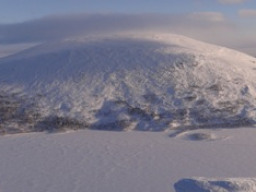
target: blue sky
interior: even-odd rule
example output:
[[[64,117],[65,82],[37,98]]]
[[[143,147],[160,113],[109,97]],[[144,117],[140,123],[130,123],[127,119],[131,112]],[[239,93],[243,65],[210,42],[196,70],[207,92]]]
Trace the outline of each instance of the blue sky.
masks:
[[[11,44],[29,43],[50,41],[71,36],[89,33],[107,32],[125,30],[155,30],[180,34],[204,41],[221,45],[243,51],[256,56],[256,0],[107,0],[6,0],[0,0],[0,46]]]

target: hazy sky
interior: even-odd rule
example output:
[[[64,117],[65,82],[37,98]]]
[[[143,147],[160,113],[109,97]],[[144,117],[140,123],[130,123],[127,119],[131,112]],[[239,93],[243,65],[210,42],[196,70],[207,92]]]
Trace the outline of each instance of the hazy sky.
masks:
[[[128,30],[159,30],[186,35],[197,39],[237,49],[251,54],[256,56],[256,0],[107,0],[7,0],[0,0],[0,46],[12,44],[23,43],[43,42],[49,40],[53,40],[86,33],[105,32]]]
[[[178,13],[209,12],[220,12],[226,16],[233,18],[238,18],[242,15],[246,16],[252,15],[256,15],[256,10],[250,13],[248,9],[256,9],[256,0],[0,0],[0,22],[15,22],[28,20],[54,14],[91,13],[162,13]],[[238,13],[242,10],[242,14]]]

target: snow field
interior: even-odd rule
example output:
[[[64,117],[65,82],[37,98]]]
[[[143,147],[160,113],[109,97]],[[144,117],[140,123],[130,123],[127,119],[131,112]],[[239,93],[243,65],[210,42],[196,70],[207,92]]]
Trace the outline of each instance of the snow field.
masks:
[[[82,192],[86,191],[95,192],[111,192],[115,191],[122,192],[139,192],[143,191],[154,192],[175,192],[174,184],[185,178],[203,177],[205,180],[197,180],[192,182],[193,186],[196,181],[201,182],[209,182],[211,178],[254,178],[256,170],[255,160],[256,154],[255,149],[256,143],[255,138],[256,130],[253,128],[240,128],[242,129],[208,130],[196,130],[187,132],[187,134],[203,133],[216,136],[217,140],[195,140],[185,139],[179,136],[173,137],[169,137],[173,132],[140,132],[136,131],[126,132],[98,131],[87,130],[58,134],[53,134],[35,133],[0,136],[0,188],[2,192],[21,192],[25,191],[48,192],[54,192],[58,191],[67,192]],[[240,182],[235,182],[242,190],[245,179]],[[228,180],[223,180],[225,187]],[[249,183],[251,188],[254,185]],[[250,192],[246,190],[242,192]]]

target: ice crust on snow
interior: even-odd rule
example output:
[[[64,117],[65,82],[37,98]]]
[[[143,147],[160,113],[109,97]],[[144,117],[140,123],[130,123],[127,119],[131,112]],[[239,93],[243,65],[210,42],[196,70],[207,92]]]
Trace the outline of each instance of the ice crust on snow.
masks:
[[[256,124],[256,102],[255,97],[256,93],[255,58],[229,49],[207,44],[181,36],[169,34],[123,34],[104,37],[82,38],[77,38],[40,45],[11,56],[0,59],[0,113],[1,117],[0,126],[1,132],[18,132],[41,131],[48,129],[52,131],[66,129],[76,129],[85,128],[111,130],[123,130],[130,129],[150,131],[159,131],[180,126],[185,129],[205,127],[236,127]]]
[[[218,179],[198,178],[193,178],[191,179],[183,179],[175,183],[174,187],[176,191],[177,192],[252,192],[256,191],[256,179],[254,178],[234,178]]]

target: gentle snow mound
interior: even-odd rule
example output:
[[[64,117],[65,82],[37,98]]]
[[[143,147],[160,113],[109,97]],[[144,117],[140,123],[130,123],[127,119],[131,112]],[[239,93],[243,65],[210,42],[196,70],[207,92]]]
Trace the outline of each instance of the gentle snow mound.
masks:
[[[218,179],[198,178],[194,178],[190,179],[183,179],[175,183],[174,187],[176,191],[177,192],[255,192],[256,190],[256,178],[236,178]]]
[[[174,137],[174,136],[178,138],[185,139],[183,140],[198,141],[213,141],[222,139],[218,137],[213,133],[207,132],[192,132],[190,131],[186,132],[186,131],[184,132],[179,134],[178,132],[178,134],[174,133],[174,135],[172,134],[171,133],[170,137]]]

